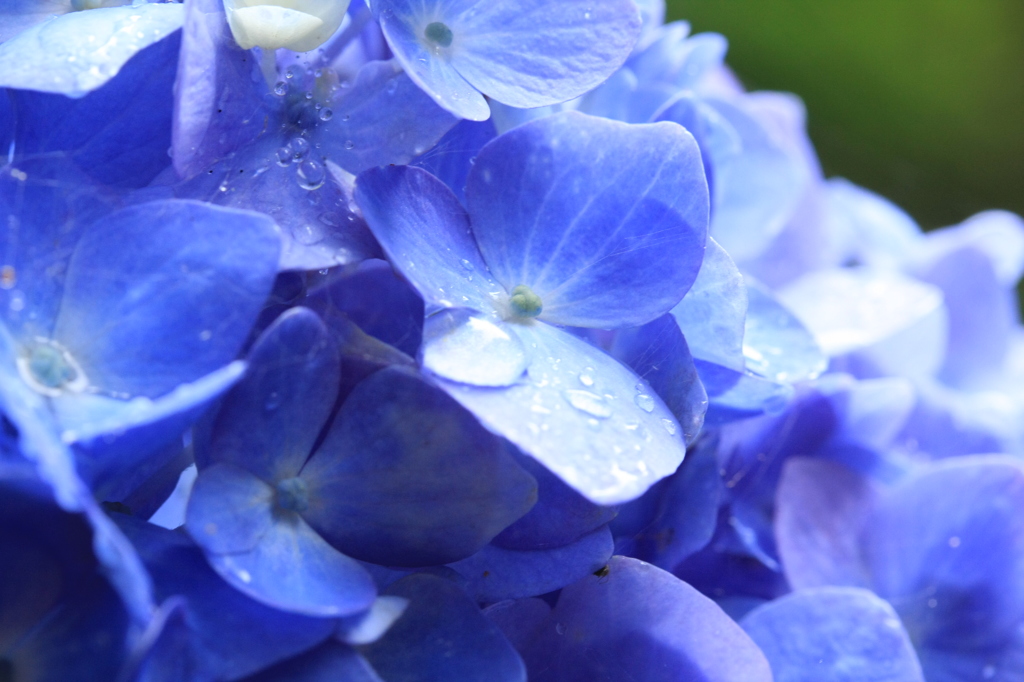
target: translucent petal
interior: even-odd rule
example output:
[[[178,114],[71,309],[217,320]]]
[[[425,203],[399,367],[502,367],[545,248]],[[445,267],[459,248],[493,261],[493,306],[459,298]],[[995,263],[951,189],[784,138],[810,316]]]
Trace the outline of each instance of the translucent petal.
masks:
[[[529,355],[522,341],[511,326],[494,317],[463,308],[450,308],[442,310],[427,318],[424,328],[424,342],[420,355],[421,364],[433,373],[453,381],[480,386],[508,386],[520,380],[529,364]]]

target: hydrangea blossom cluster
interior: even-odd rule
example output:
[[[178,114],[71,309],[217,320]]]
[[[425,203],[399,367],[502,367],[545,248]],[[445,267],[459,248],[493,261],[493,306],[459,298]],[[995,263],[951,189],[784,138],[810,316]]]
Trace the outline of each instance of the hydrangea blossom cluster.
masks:
[[[745,91],[725,64],[726,39],[665,21],[660,0],[7,0],[0,10],[0,216],[0,682],[244,682],[949,681],[1024,680],[1024,337],[1013,292],[1024,270],[1024,221],[995,210],[926,234],[899,207],[842,179],[825,179],[804,129],[803,105],[793,95]]]

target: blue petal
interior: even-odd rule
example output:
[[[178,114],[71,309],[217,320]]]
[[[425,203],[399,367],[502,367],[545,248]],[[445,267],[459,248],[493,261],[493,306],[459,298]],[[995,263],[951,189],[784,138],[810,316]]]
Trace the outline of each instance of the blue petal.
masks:
[[[258,64],[252,52],[239,49],[230,32],[224,12],[222,0],[191,0],[186,5],[176,88],[171,154],[175,169],[182,178],[190,178],[257,138],[263,132],[269,108],[262,103],[268,89],[258,70]]]
[[[483,311],[495,310],[491,293],[504,293],[500,285],[493,281],[470,231],[468,216],[451,191],[423,169],[410,167],[387,167],[364,172],[357,178],[355,196],[367,222],[392,264],[415,288],[428,304],[444,306],[464,306]]]
[[[698,150],[690,134],[675,125],[632,126],[569,112],[534,121],[496,138],[480,152],[467,180],[466,195],[474,233],[485,261],[508,291],[519,285],[529,286],[543,301],[542,319],[561,325],[610,328],[644,324],[677,304],[696,277],[704,251],[708,215],[707,190]],[[522,196],[534,196],[534,201],[519,201]]]
[[[203,471],[196,481],[189,499],[186,515],[186,527],[190,534],[207,553],[239,553],[252,550],[268,532],[274,524],[275,491],[272,486],[251,473],[232,464],[216,464]]]
[[[333,630],[333,622],[326,619],[305,617],[272,609],[247,597],[223,581],[208,565],[202,554],[185,536],[127,517],[119,519],[120,525],[139,551],[153,577],[157,596],[164,601],[176,596],[183,598],[188,646],[198,669],[191,670],[189,679],[234,679],[257,671],[269,665],[305,650],[328,637]]]
[[[290,682],[384,682],[376,673],[366,660],[351,648],[340,643],[330,642],[314,650],[264,670],[256,675],[246,678],[243,682],[279,682],[284,679]]]
[[[924,241],[920,228],[906,212],[888,200],[842,178],[832,178],[826,184],[831,218],[838,240],[847,245],[846,257],[871,267],[890,268],[901,266]]]
[[[742,349],[748,300],[743,278],[726,251],[709,237],[701,268],[691,288],[680,302],[671,311],[684,335],[689,348],[695,357],[741,372],[746,365]]]
[[[975,248],[990,260],[999,281],[1004,287],[1014,287],[1024,272],[1024,222],[1018,214],[997,210],[991,210],[976,214],[957,226],[933,231],[915,245],[919,247],[918,254],[932,257],[966,247]]]
[[[795,394],[790,384],[780,384],[757,376],[749,372],[739,372],[716,364],[695,359],[694,363],[708,396],[709,404],[705,419],[705,426],[716,426],[732,421],[762,414],[777,414],[783,411]]]
[[[639,679],[656,682],[690,679],[729,682],[766,682],[772,679],[767,660],[747,635],[715,603],[672,575],[635,559],[614,556],[603,575],[592,575],[562,590],[557,604],[529,647],[523,653],[532,682],[566,682],[621,679]]]
[[[461,203],[465,205],[464,189],[469,171],[480,149],[497,135],[493,121],[480,122],[464,120],[451,129],[435,146],[417,158],[413,165],[423,168],[442,181],[451,189]]]
[[[492,602],[541,595],[560,589],[603,567],[613,555],[614,543],[607,527],[603,527],[565,546],[542,550],[520,551],[505,549],[489,544],[475,554],[449,566],[465,578],[467,591],[479,602]]]
[[[395,60],[368,62],[360,69],[351,85],[330,102],[331,120],[316,127],[312,140],[321,142],[323,153],[348,172],[356,174],[373,167],[391,164],[405,164],[432,147],[457,123],[458,119],[440,107],[414,83]]]
[[[449,58],[452,67],[474,87],[489,97],[513,107],[530,108],[559,103],[578,97],[608,78],[626,59],[638,38],[641,24],[637,7],[629,0],[606,0],[598,4],[585,0],[495,0],[487,3],[476,3],[471,9],[451,18],[450,27],[454,37]]]
[[[520,380],[529,364],[530,355],[522,342],[511,326],[497,318],[463,308],[446,308],[430,316],[424,323],[424,342],[419,355],[423,367],[437,375],[453,381],[479,386],[508,386]]]
[[[536,498],[536,482],[516,464],[499,439],[490,434],[450,398],[407,369],[383,369],[362,382],[346,400],[323,443],[300,473],[309,490],[309,507],[302,516],[336,547],[359,559],[390,566],[429,566],[458,560],[471,555],[531,508]]]
[[[526,682],[526,671],[520,658],[498,628],[485,617],[474,602],[458,587],[445,579],[425,574],[416,574],[400,580],[389,588],[387,593],[408,599],[410,603],[405,613],[382,639],[359,650],[384,680],[414,680],[421,682]]]
[[[154,4],[135,7],[109,8],[70,13],[33,26],[0,46],[0,86],[63,94],[72,97],[80,97],[101,86],[116,75],[121,68],[134,54],[181,28],[184,20],[184,8],[175,4]]]
[[[743,342],[743,349],[747,369],[758,375],[780,383],[793,383],[815,378],[827,368],[827,359],[809,332],[791,312],[778,302],[766,287],[749,278],[746,282],[748,304]]]
[[[290,309],[261,334],[248,355],[249,371],[224,399],[215,418],[209,446],[211,461],[229,463],[247,470],[271,484],[298,475],[334,408],[340,377],[338,353],[326,328],[315,313],[300,307]]]
[[[1003,644],[1024,620],[1024,586],[1018,578],[1024,570],[1024,545],[1019,541],[1024,534],[1024,470],[1014,458],[977,456],[947,460],[913,477],[879,500],[864,530],[863,549],[875,592],[892,603],[920,647],[947,650],[987,649]]]
[[[518,460],[521,466],[538,481],[538,501],[528,513],[500,533],[491,544],[506,549],[523,551],[555,548],[570,544],[611,521],[617,514],[616,508],[595,505],[566,484],[533,458],[521,455]]]
[[[597,504],[614,504],[638,497],[657,480],[675,471],[685,454],[685,445],[677,421],[648,385],[609,356],[576,337],[551,325],[535,322],[515,329],[534,356],[526,381],[504,389],[480,388],[440,380],[440,385],[479,418],[490,429],[513,442],[527,454],[535,458],[573,488]]]
[[[245,147],[206,171],[174,188],[175,196],[185,199],[197,199],[227,207],[258,211],[272,217],[282,231],[283,247],[280,257],[280,269],[285,270],[318,269],[355,262],[378,255],[378,248],[364,221],[354,212],[350,202],[352,189],[351,177],[329,162],[324,163],[308,155],[301,161],[279,163],[278,152],[287,153],[301,139],[304,146],[309,144],[305,138],[294,138],[290,143],[284,135],[266,135],[254,144]],[[309,184],[316,179],[320,184]]]
[[[744,617],[741,624],[767,657],[777,680],[813,680],[823,682],[848,682],[873,680],[891,682],[924,682],[921,666],[908,635],[892,607],[869,591],[855,588],[823,587],[796,592],[757,608]]]
[[[452,18],[446,17],[444,3],[430,3],[435,6],[409,0],[380,0],[373,3],[373,8],[389,46],[409,77],[421,88],[434,98],[440,106],[461,118],[480,121],[488,119],[490,112],[484,97],[459,74],[448,59],[435,55],[422,37],[425,26],[440,19],[442,23],[451,23]]]
[[[131,59],[117,75],[102,87],[74,101],[63,95],[22,90],[9,91],[17,116],[15,152],[20,156],[67,150],[72,161],[102,183],[122,187],[143,187],[168,166],[167,150],[169,145],[173,102],[172,92],[178,61],[179,35],[172,35],[144,49]]]
[[[629,367],[650,384],[678,420],[684,440],[688,446],[696,439],[701,430],[708,404],[708,396],[698,376],[692,357],[678,325],[671,315],[667,314],[643,326],[619,331],[610,353]]]
[[[276,270],[279,242],[273,224],[264,216],[184,201],[168,201],[143,204],[120,211],[92,225],[78,244],[68,267],[63,303],[53,336],[77,358],[91,384],[106,390],[136,396],[156,397],[225,365],[236,356],[270,290]]]
[[[793,160],[755,117],[736,104],[718,100],[684,97],[677,100],[658,115],[657,120],[679,122],[693,131],[712,170],[713,181],[711,234],[736,260],[743,261],[757,256],[782,229],[794,207],[801,189],[799,170]]]
[[[5,14],[0,20],[0,43],[9,40],[24,30],[44,21],[55,15],[66,13],[71,10],[67,0],[10,0],[5,10]]]
[[[860,553],[859,536],[865,519],[870,512],[873,499],[873,490],[867,481],[842,465],[824,460],[799,457],[790,459],[786,464],[775,497],[775,519],[778,550],[789,583],[797,590],[832,585],[859,587],[869,587],[868,576]]]
[[[158,399],[139,398],[124,400],[93,394],[66,393],[51,399],[50,403],[61,427],[63,441],[74,445],[78,471],[100,499],[120,500],[153,474],[165,462],[156,452],[181,435],[212,403],[241,377],[245,370],[245,364],[236,361],[191,383],[181,385]]]

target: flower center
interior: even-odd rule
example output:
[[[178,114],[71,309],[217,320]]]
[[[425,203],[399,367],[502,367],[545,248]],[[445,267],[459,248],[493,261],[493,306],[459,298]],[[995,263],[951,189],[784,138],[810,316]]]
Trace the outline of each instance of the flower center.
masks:
[[[16,362],[22,377],[28,385],[38,392],[50,396],[58,395],[63,391],[81,391],[87,384],[86,378],[80,367],[68,351],[54,341],[38,338]]]
[[[518,285],[512,289],[509,303],[511,311],[515,317],[524,318],[534,318],[541,314],[543,308],[542,299],[526,285]]]
[[[277,505],[281,508],[292,511],[299,512],[305,511],[308,507],[309,501],[307,488],[304,482],[298,477],[281,480],[276,486],[276,499]]]
[[[449,47],[453,41],[453,32],[447,25],[441,22],[432,22],[425,27],[424,34],[427,39],[441,47]]]

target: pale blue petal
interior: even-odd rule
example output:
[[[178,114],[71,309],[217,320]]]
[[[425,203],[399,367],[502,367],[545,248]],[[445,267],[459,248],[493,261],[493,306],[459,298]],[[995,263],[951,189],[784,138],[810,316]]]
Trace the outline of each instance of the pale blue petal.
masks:
[[[479,388],[441,380],[439,384],[490,428],[538,460],[570,486],[595,503],[608,505],[636,498],[659,479],[675,471],[685,455],[685,444],[674,416],[646,383],[612,358],[573,335],[549,325],[535,322],[515,329],[534,356],[525,381],[507,388]]]
[[[496,138],[482,149],[468,177],[466,195],[473,230],[485,261],[507,290],[526,284],[543,300],[542,320],[573,326],[613,328],[643,324],[666,312],[680,300],[695,279],[703,257],[708,215],[707,190],[698,150],[692,137],[681,127],[671,124],[632,126],[567,111],[526,124]]]
[[[134,54],[181,28],[184,21],[184,7],[177,4],[154,4],[131,7],[105,8],[66,14],[33,26],[0,46],[0,86],[63,94],[72,97],[80,97],[101,86],[116,75],[120,69]]]
[[[743,341],[743,350],[748,370],[760,376],[781,383],[792,383],[814,379],[826,369],[828,361],[810,333],[792,313],[777,301],[768,288],[748,277],[746,283],[748,302]]]
[[[489,316],[464,308],[447,308],[427,317],[424,326],[424,342],[420,352],[420,361],[423,367],[437,375],[453,381],[479,386],[508,386],[518,381],[527,369],[530,356],[522,341],[510,325],[493,316]]]
[[[53,16],[67,13],[71,10],[69,0],[9,0],[4,10],[6,16],[0,17],[0,42],[8,41],[19,33]]]

